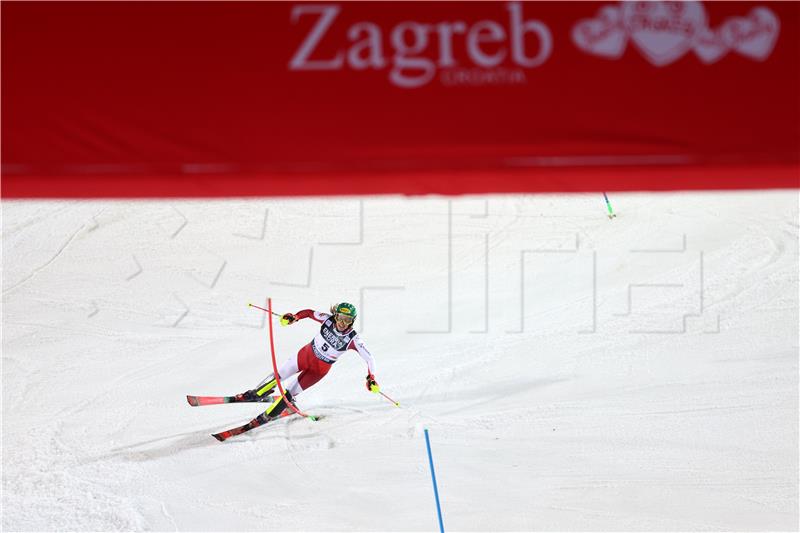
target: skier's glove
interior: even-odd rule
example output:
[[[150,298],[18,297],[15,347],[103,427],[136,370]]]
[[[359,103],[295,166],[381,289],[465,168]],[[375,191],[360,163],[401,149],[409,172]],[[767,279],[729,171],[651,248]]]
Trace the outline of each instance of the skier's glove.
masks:
[[[366,386],[368,390],[374,393],[380,393],[380,388],[374,378],[373,374],[369,373],[366,378]]]
[[[294,315],[290,313],[285,313],[285,314],[281,316],[280,321],[281,325],[286,326],[286,325],[290,325],[298,320],[298,318]]]

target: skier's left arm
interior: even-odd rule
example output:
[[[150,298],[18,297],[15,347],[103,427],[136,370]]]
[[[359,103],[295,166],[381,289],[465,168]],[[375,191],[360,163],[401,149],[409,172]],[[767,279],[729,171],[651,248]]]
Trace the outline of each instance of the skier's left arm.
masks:
[[[291,313],[286,313],[279,318],[282,325],[290,325],[298,321],[306,318],[310,318],[320,323],[324,323],[331,315],[324,313],[320,313],[310,309],[305,309],[293,314]]]
[[[380,388],[377,383],[374,376],[376,369],[375,360],[358,334],[351,341],[347,348],[356,350],[368,366],[368,373],[366,379],[366,385],[368,390],[375,393],[380,392]]]

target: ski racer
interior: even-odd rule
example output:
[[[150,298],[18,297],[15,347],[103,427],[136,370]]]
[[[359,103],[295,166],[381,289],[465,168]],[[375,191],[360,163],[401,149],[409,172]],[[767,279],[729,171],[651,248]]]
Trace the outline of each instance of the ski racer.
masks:
[[[375,379],[375,361],[358,334],[353,328],[357,313],[355,306],[345,301],[331,307],[330,314],[307,309],[292,313],[283,314],[280,319],[282,325],[290,325],[304,319],[309,318],[321,324],[319,331],[309,344],[305,345],[279,368],[278,373],[288,400],[293,402],[296,396],[322,379],[329,371],[332,366],[344,352],[351,349],[357,351],[367,364],[366,386],[369,391],[379,393],[380,389]],[[238,401],[271,401],[270,395],[276,387],[275,374],[270,374],[254,388],[236,396]],[[280,416],[287,406],[282,396],[278,397],[257,419],[263,424]]]

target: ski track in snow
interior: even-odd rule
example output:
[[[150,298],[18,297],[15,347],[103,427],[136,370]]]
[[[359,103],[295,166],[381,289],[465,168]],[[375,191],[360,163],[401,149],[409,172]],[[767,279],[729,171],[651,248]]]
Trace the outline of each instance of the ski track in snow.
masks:
[[[5,202],[3,208],[3,531],[157,530],[162,531],[431,531],[437,527],[423,434],[429,428],[447,530],[798,530],[798,194],[796,190],[728,193],[616,194],[611,199],[620,216],[607,220],[601,194],[443,198],[290,199],[163,202]],[[258,403],[190,408],[185,394],[232,394],[254,386],[270,369],[265,326],[247,303],[262,304],[269,295],[277,310],[322,309],[343,298],[360,306],[362,334],[378,362],[378,381],[401,408],[364,390],[364,364],[354,352],[343,356],[324,380],[298,398],[303,410],[324,417],[316,423],[292,416],[219,444],[210,434],[246,422],[266,407]],[[275,330],[279,361],[308,342],[316,328],[309,322]],[[363,223],[362,243],[352,237]]]
[[[66,249],[84,228],[83,224],[68,237],[66,241],[59,247],[53,256],[42,265],[36,268],[25,277],[10,287],[4,289],[3,294],[9,293],[26,283],[38,273],[52,264],[55,260],[59,258]]]

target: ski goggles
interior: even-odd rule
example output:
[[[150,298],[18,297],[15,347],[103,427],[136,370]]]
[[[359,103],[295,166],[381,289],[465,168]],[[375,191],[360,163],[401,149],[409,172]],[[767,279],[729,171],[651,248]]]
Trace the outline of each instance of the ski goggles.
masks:
[[[334,320],[345,325],[349,325],[353,324],[354,320],[354,317],[346,315],[339,313],[338,313],[334,315]]]

